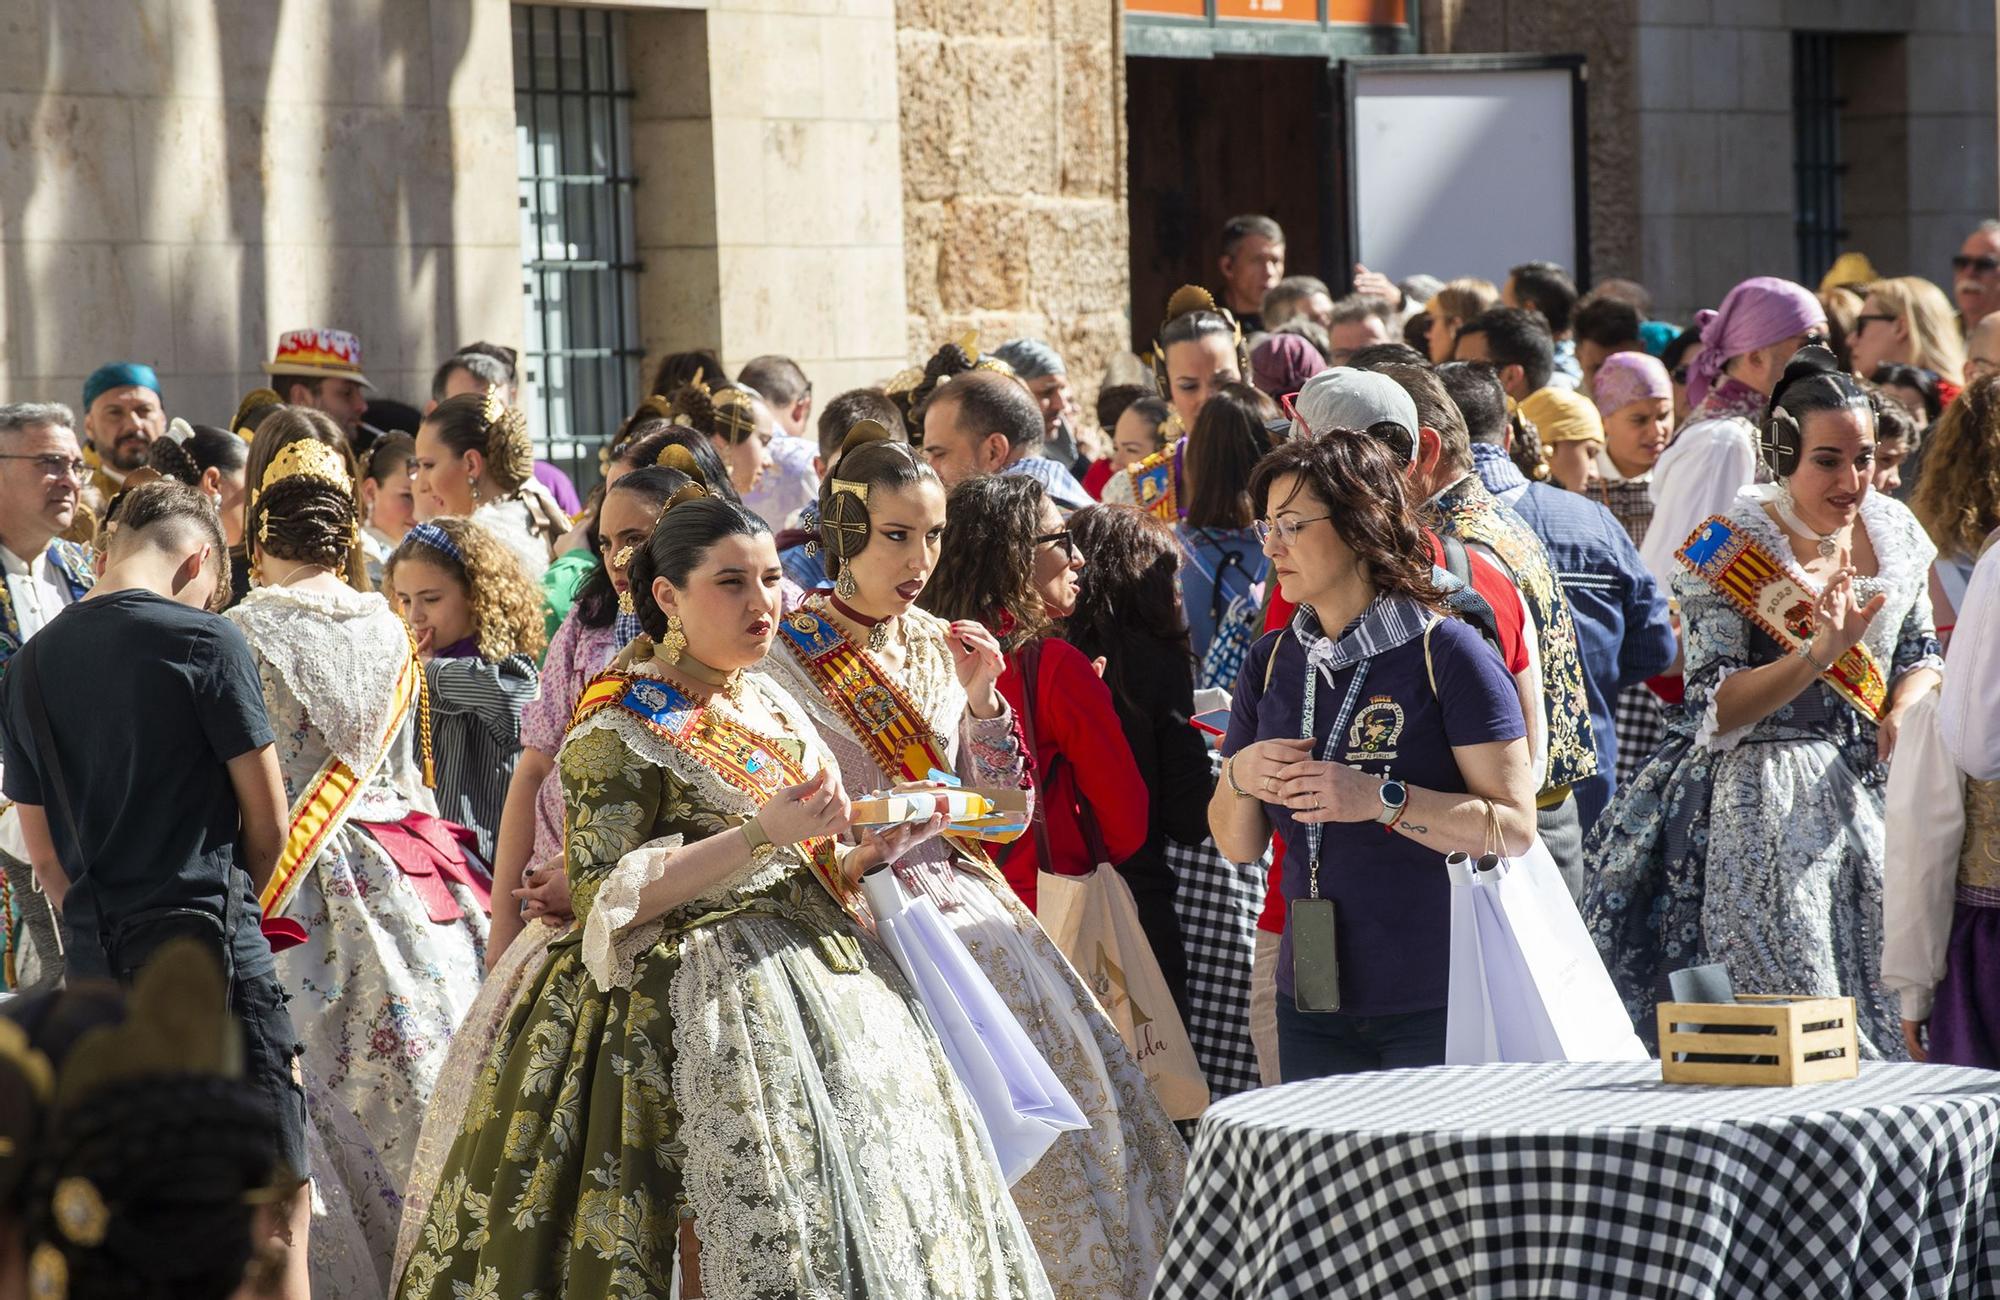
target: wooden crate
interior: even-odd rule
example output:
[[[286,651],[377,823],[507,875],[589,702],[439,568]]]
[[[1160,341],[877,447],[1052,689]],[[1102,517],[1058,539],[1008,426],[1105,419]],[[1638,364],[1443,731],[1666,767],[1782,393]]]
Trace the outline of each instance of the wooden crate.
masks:
[[[1854,998],[1789,999],[1768,995],[1741,995],[1734,1004],[1694,1004],[1663,1002],[1657,1008],[1663,1081],[1673,1083],[1737,1086],[1788,1086],[1853,1078],[1857,1073],[1858,1057]],[[1714,1026],[1751,1026],[1758,1032],[1714,1032]],[[1700,1061],[1677,1060],[1678,1054],[1699,1054],[1710,1059]]]

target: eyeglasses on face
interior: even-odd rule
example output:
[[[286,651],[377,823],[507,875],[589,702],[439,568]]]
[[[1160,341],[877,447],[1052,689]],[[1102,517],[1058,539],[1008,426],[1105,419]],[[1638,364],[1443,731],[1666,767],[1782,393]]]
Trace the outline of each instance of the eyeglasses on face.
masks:
[[[1857,315],[1854,332],[1857,336],[1865,330],[1870,322],[1894,323],[1898,318],[1892,314],[1868,313]]]
[[[55,479],[67,476],[81,480],[88,471],[88,463],[79,458],[68,457],[57,454],[0,454],[0,460],[20,460],[33,462],[45,478]]]
[[[1307,525],[1330,520],[1330,515],[1306,518],[1287,517],[1276,520],[1254,520],[1254,527],[1260,543],[1269,542],[1274,535],[1284,547],[1289,548],[1294,545],[1301,530]]]
[[[1036,545],[1051,544],[1059,545],[1068,559],[1073,561],[1078,555],[1077,542],[1067,528],[1036,536],[1033,540]]]
[[[1961,273],[1969,271],[1982,275],[1990,274],[2000,269],[2000,258],[1988,255],[1976,256],[1956,255],[1950,260],[1954,270]]]

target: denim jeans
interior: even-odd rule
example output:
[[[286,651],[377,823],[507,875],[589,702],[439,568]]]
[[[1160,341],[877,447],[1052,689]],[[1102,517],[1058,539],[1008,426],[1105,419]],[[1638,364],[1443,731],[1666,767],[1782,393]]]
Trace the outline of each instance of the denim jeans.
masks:
[[[1277,1002],[1277,1025],[1282,1075],[1286,1082],[1356,1072],[1440,1065],[1445,1061],[1446,1008],[1388,1015],[1360,1016],[1342,1013],[1299,1012],[1290,996],[1280,991]]]

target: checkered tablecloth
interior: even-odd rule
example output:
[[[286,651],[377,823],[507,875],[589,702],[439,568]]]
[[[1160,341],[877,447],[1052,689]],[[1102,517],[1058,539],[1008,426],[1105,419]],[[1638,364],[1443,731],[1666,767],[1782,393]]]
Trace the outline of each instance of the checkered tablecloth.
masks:
[[[2000,1295],[2000,1073],[1936,1066],[1864,1063],[1856,1080],[1788,1089],[1666,1087],[1655,1063],[1461,1066],[1346,1076],[1251,1092],[1215,1105],[1201,1121],[1155,1300],[1322,1300],[1326,1297],[1431,1298],[1633,1296],[1762,1298],[1987,1297]]]
[[[1191,847],[1167,840],[1164,857],[1176,876],[1175,909],[1181,924],[1189,974],[1189,1038],[1215,1099],[1258,1087],[1261,1083],[1249,1030],[1249,1001],[1257,919],[1263,909],[1270,860],[1268,852],[1259,863],[1230,864],[1209,840]],[[1219,773],[1220,757],[1211,752],[1211,766]]]

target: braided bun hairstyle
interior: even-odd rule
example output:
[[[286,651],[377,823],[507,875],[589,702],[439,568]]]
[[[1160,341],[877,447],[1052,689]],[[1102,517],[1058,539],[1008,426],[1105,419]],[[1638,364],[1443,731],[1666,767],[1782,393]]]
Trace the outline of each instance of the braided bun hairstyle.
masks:
[[[344,578],[358,591],[374,590],[366,578],[365,559],[356,542],[360,510],[357,498],[319,480],[279,480],[272,491],[294,483],[313,487],[292,486],[267,504],[262,482],[270,465],[287,444],[305,440],[315,440],[338,452],[351,483],[356,478],[353,454],[343,431],[327,415],[311,408],[280,406],[264,418],[249,449],[245,481],[245,529],[242,535],[247,551],[253,558],[260,550],[284,558],[339,567],[344,562],[286,554],[280,547],[323,556],[330,554],[336,541],[345,557]],[[271,540],[259,536],[266,518],[271,521]],[[310,519],[294,521],[292,515],[305,507]],[[343,505],[333,498],[344,498],[346,525],[341,524]]]
[[[941,484],[935,471],[905,442],[875,420],[862,420],[849,431],[819,488],[818,506],[820,546],[828,578],[838,578],[846,563],[865,550],[871,534],[868,502],[872,489],[895,491],[924,481]]]
[[[318,478],[291,477],[280,480],[259,494],[249,520],[253,551],[284,560],[317,565],[336,570],[344,569],[353,542],[357,520],[352,494]]]
[[[1788,478],[1798,469],[1803,449],[1802,424],[1811,412],[1862,409],[1870,411],[1870,429],[1877,427],[1878,398],[1842,368],[1831,349],[1814,344],[1795,352],[1776,385],[1759,427],[1759,452],[1766,466],[1780,479]]]
[[[40,1159],[25,1221],[28,1242],[60,1251],[68,1281],[67,1300],[225,1300],[243,1285],[255,1252],[256,1195],[275,1181],[273,1153],[279,1142],[276,1119],[245,1082],[211,1075],[151,1077],[110,1085],[61,1115]],[[58,1212],[63,1196],[81,1180],[96,1191],[106,1214],[96,1231],[77,1232],[69,1217]]]
[[[533,472],[533,448],[524,411],[508,407],[497,395],[468,393],[445,399],[424,420],[434,427],[441,441],[458,457],[477,450],[484,459],[486,474],[503,493],[512,492],[526,482]]]
[[[661,467],[687,475],[689,482],[668,498],[646,544],[635,551],[626,573],[643,632],[657,642],[667,634],[667,617],[651,593],[656,578],[664,577],[673,587],[682,588],[714,544],[732,535],[753,537],[770,533],[768,523],[738,503],[709,494],[695,460],[682,448],[668,448]]]

